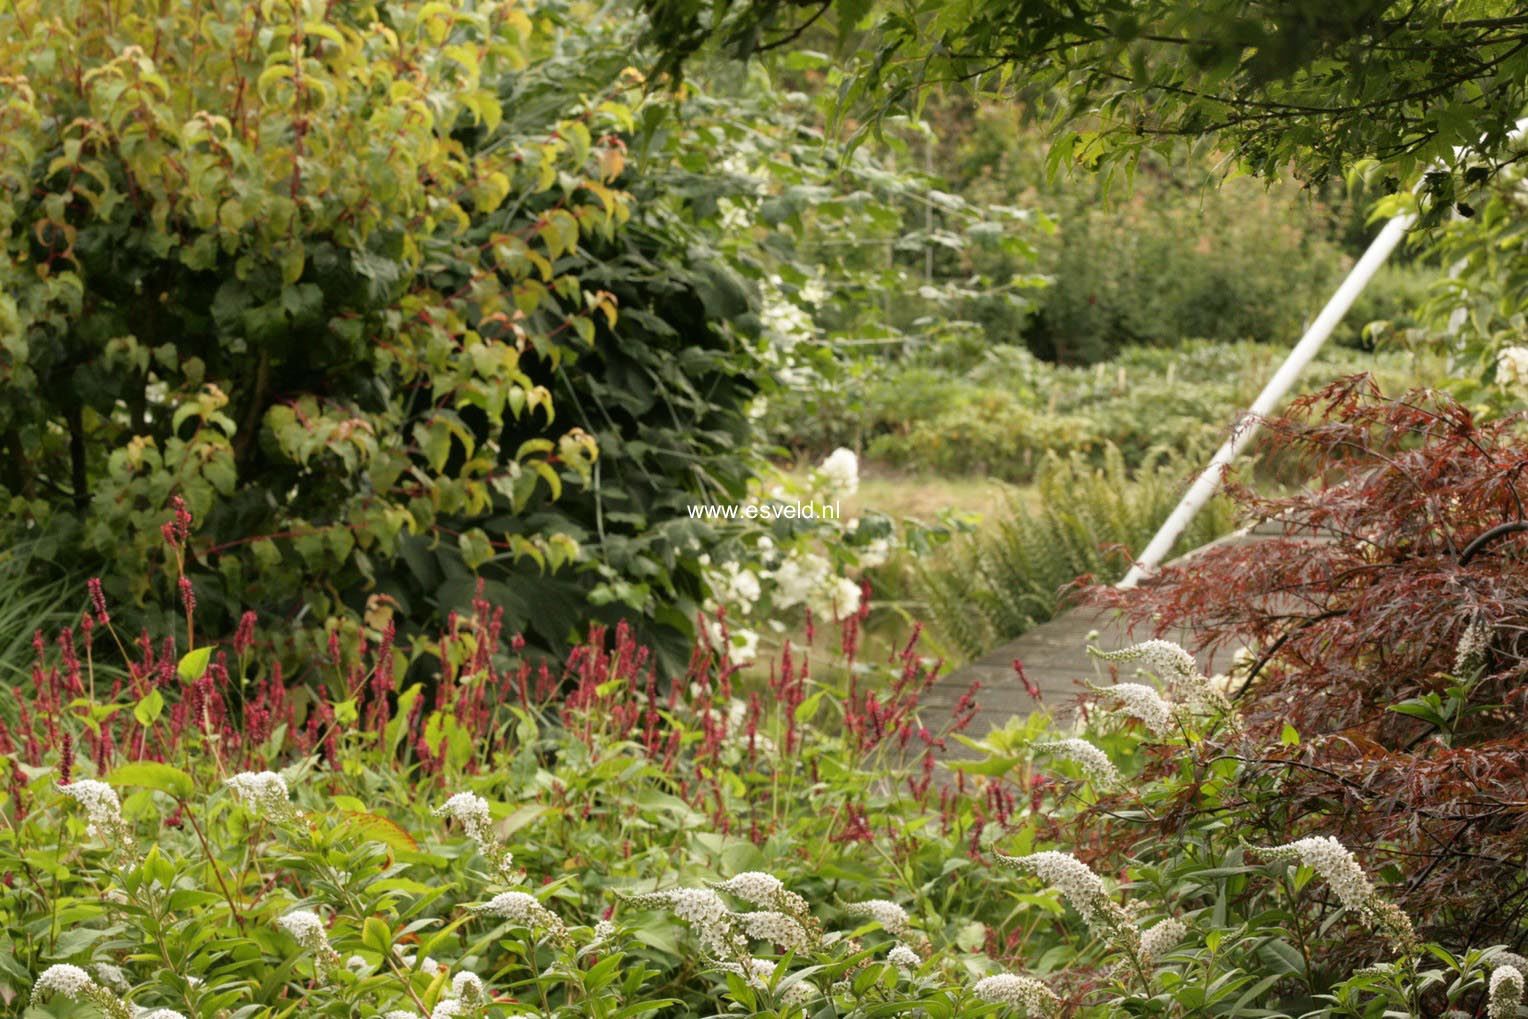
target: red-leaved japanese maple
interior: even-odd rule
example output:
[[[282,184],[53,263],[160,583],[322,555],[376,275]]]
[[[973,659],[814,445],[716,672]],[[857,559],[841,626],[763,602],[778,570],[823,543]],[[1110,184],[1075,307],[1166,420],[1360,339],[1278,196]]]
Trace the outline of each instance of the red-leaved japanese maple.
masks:
[[[1248,520],[1277,522],[1275,537],[1214,547],[1164,571],[1135,591],[1092,590],[1091,600],[1120,609],[1141,630],[1188,626],[1206,647],[1247,646],[1255,657],[1231,687],[1248,729],[1205,751],[1246,760],[1245,788],[1279,776],[1279,803],[1251,813],[1262,827],[1336,835],[1373,867],[1395,864],[1393,893],[1422,925],[1450,931],[1452,944],[1518,942],[1528,908],[1528,672],[1528,514],[1525,510],[1528,439],[1518,416],[1483,421],[1448,396],[1424,390],[1386,399],[1366,376],[1355,376],[1296,402],[1285,417],[1268,422],[1269,447],[1311,479],[1297,494],[1264,498],[1244,486],[1231,489]]]

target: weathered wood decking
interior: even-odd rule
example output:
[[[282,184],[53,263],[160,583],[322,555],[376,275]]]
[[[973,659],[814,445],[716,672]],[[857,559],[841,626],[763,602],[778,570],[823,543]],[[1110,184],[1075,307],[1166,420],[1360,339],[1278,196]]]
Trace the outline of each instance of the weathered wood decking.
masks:
[[[1077,608],[1065,612],[939,679],[923,698],[924,718],[931,728],[943,725],[951,716],[957,702],[975,680],[981,680],[980,711],[966,735],[979,739],[992,729],[1003,727],[1013,715],[1029,715],[1042,706],[1055,715],[1065,715],[1081,689],[1079,680],[1107,681],[1105,666],[1088,655],[1089,634],[1098,631],[1092,643],[1103,649],[1116,649],[1154,635],[1138,631],[1133,637],[1113,613],[1091,608]],[[1270,523],[1248,530],[1235,532],[1175,560],[1181,563],[1208,549],[1231,543],[1248,543],[1284,533],[1282,524]],[[1039,702],[1027,692],[1014,667],[1015,659],[1022,662],[1025,675],[1040,693]],[[1222,649],[1213,662],[1201,656],[1201,666],[1208,670],[1228,664],[1228,652]],[[1170,632],[1161,635],[1189,646],[1188,633]],[[951,754],[962,757],[963,747],[950,747]]]

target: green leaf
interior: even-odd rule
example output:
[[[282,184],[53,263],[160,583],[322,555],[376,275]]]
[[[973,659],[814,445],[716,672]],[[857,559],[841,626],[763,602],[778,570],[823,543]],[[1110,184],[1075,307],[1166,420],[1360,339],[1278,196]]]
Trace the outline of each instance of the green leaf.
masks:
[[[111,772],[106,779],[112,785],[139,786],[158,789],[182,800],[192,797],[196,793],[195,785],[191,777],[179,769],[167,764],[145,761],[122,765]]]
[[[390,819],[368,812],[347,811],[346,816],[348,821],[366,837],[397,850],[412,852],[419,850],[418,843],[407,831]]]
[[[210,645],[189,652],[181,658],[177,666],[177,674],[179,678],[188,683],[200,679],[205,673],[210,661],[212,650]]]
[[[157,688],[151,690],[138,702],[133,711],[134,716],[140,725],[146,727],[150,726],[160,717],[164,704],[164,698]]]

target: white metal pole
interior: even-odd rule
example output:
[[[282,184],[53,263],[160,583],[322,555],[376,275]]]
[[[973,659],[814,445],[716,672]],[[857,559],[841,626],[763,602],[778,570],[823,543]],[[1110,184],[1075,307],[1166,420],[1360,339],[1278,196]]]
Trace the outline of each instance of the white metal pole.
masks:
[[[1319,350],[1376,272],[1399,244],[1415,218],[1407,212],[1390,220],[1358,261],[1246,413],[1233,427],[1231,436],[1222,445],[1141,554],[1135,565],[1117,585],[1119,589],[1130,589],[1157,568],[1198,511],[1211,499],[1223,482],[1225,472],[1261,426],[1261,420],[1273,413],[1303,370]]]

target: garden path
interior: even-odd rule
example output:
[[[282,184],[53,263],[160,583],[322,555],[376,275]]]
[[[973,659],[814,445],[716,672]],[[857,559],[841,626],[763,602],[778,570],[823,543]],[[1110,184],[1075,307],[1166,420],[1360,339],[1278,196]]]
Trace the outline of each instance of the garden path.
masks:
[[[941,677],[922,699],[923,716],[931,729],[941,728],[951,716],[958,701],[976,679],[982,684],[978,699],[980,710],[966,735],[979,739],[993,729],[1003,727],[1013,715],[1027,715],[1043,707],[1057,717],[1069,714],[1086,678],[1107,683],[1106,665],[1087,655],[1090,632],[1098,631],[1094,643],[1102,649],[1117,649],[1156,635],[1139,630],[1132,636],[1112,611],[1083,606],[1066,611],[987,654]],[[1230,534],[1188,553],[1174,561],[1181,563],[1212,547],[1233,543],[1249,543],[1285,533],[1283,523],[1274,521]],[[1228,664],[1231,651],[1223,648],[1212,656],[1200,654],[1200,665],[1209,675]],[[1014,667],[1015,660],[1022,662],[1025,675],[1040,694],[1039,702],[1027,692]],[[1159,635],[1189,646],[1189,635],[1183,631],[1170,631]],[[952,756],[966,756],[970,751],[957,743],[948,748]]]

